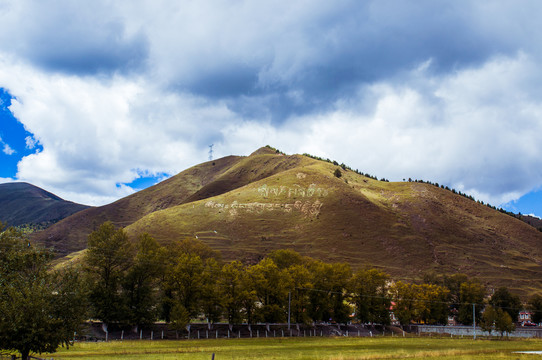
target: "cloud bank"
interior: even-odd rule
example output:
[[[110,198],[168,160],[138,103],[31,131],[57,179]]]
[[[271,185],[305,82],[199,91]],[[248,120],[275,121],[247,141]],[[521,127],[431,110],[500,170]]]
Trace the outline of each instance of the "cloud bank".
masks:
[[[202,1],[198,2],[156,1],[100,1],[76,6],[68,2],[0,1],[0,85],[14,97],[10,110],[33,136],[27,144],[39,143],[44,149],[20,159],[16,178],[34,183],[71,200],[92,204],[103,204],[135,191],[128,184],[142,176],[170,175],[207,159],[208,144],[214,143],[215,157],[233,154],[247,154],[268,143],[288,153],[307,153],[335,159],[365,172],[395,180],[412,177],[447,184],[492,204],[506,203],[542,185],[542,153],[541,44],[538,40],[542,27],[536,16],[542,9],[538,1],[503,2],[381,1],[306,1],[286,2]]]

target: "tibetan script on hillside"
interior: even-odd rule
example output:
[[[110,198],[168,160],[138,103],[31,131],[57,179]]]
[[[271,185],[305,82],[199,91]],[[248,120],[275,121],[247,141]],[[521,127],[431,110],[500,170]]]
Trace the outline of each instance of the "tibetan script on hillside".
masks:
[[[212,201],[205,202],[205,207],[219,210],[223,209],[228,211],[229,215],[234,216],[238,215],[241,212],[261,214],[265,212],[299,213],[303,215],[303,217],[310,218],[316,218],[319,214],[323,203],[317,200],[315,201],[301,201],[299,200],[292,203],[262,203],[258,202],[242,203],[235,201],[230,204],[219,203]]]
[[[268,186],[265,184],[260,186],[257,190],[259,194],[263,197],[286,196],[289,198],[294,197],[324,197],[328,195],[328,191],[326,189],[318,187],[316,184],[312,184],[307,187],[303,187],[296,184],[291,187],[285,186]]]

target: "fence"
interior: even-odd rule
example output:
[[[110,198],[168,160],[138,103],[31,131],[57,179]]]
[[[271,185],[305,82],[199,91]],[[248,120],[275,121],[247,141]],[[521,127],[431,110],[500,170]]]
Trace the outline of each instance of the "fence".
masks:
[[[452,336],[474,337],[474,331],[472,326],[446,326],[424,325],[416,325],[418,333],[427,333],[446,334]],[[504,334],[506,335],[504,336],[522,338],[542,338],[542,328],[530,328],[518,327],[513,332]],[[476,336],[500,336],[500,332],[494,331],[489,332],[483,331],[480,327],[476,327]]]
[[[130,340],[193,339],[236,338],[306,337],[325,336],[370,336],[382,334],[382,328],[369,329],[363,325],[313,324],[315,325],[293,324],[289,327],[285,324],[250,324],[230,325],[226,323],[209,324],[205,323],[190,324],[184,331],[176,331],[165,324],[159,323],[144,328],[130,327],[107,327],[99,322],[87,323],[85,331],[81,334],[74,334],[77,340],[97,341],[120,340]]]

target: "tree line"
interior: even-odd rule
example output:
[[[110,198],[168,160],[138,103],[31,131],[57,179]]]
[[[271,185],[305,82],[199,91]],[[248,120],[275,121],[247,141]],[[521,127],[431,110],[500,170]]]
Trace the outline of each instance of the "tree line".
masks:
[[[328,263],[301,255],[290,249],[275,250],[255,264],[244,264],[239,261],[224,262],[218,252],[196,239],[184,239],[166,247],[161,246],[149,234],[141,234],[133,244],[122,229],[116,229],[112,223],[105,223],[89,236],[88,247],[83,263],[86,275],[92,317],[110,324],[124,324],[144,326],[161,319],[181,329],[191,320],[198,318],[210,322],[226,321],[232,324],[245,323],[285,323],[290,309],[292,323],[328,322],[345,323],[351,321],[387,325],[391,324],[390,309],[402,326],[413,323],[436,324],[447,324],[449,316],[453,316],[459,323],[472,325],[473,315],[481,322],[484,308],[492,307],[499,317],[509,316],[511,322],[517,321],[519,311],[526,306],[535,309],[534,322],[542,322],[542,297],[534,296],[528,304],[522,304],[519,297],[504,287],[499,288],[489,296],[485,287],[480,281],[464,274],[440,275],[429,273],[422,280],[412,283],[394,280],[390,275],[378,269],[368,268],[355,271],[347,263]]]
[[[129,326],[144,327],[162,319],[173,329],[183,330],[191,320],[233,323],[284,323],[289,320],[296,323],[330,322],[343,323],[353,321],[361,323],[387,325],[391,324],[390,309],[402,326],[413,323],[446,324],[450,314],[461,323],[470,325],[473,321],[473,311],[479,325],[509,332],[523,305],[518,297],[505,288],[498,288],[489,298],[484,286],[477,280],[463,274],[443,275],[427,274],[422,281],[411,283],[395,280],[388,274],[378,269],[368,268],[354,271],[347,263],[328,263],[303,256],[292,250],[275,250],[255,264],[244,264],[240,261],[224,262],[218,253],[197,239],[184,239],[163,247],[149,234],[142,234],[133,242],[123,229],[117,229],[111,222],[106,222],[88,236],[88,248],[80,260],[60,269],[53,268],[52,253],[29,242],[20,230],[0,226],[0,349],[18,350],[25,360],[31,352],[52,352],[59,346],[69,346],[84,320],[97,319],[112,327]],[[542,295],[532,297],[527,305],[533,310],[533,321],[542,322]]]

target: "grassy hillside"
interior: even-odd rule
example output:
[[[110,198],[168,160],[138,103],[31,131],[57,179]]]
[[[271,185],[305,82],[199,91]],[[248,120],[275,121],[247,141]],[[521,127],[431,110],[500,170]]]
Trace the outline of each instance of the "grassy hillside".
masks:
[[[8,224],[12,226],[33,225],[41,225],[46,226],[56,222],[88,207],[88,206],[66,201],[55,195],[40,188],[30,184],[22,182],[0,184],[0,221]]]
[[[63,220],[44,231],[34,235],[34,240],[54,249],[61,256],[86,248],[87,236],[101,224],[106,221],[110,221],[120,227],[125,227],[144,216],[160,210],[212,196],[224,193],[292,167],[298,166],[301,159],[306,162],[314,160],[297,157],[287,157],[279,155],[269,148],[263,148],[248,157],[229,156],[192,167],[158,184],[107,205],[88,209]]]
[[[155,186],[106,206],[85,210],[62,221],[41,234],[39,239],[64,254],[85,249],[87,234],[107,220],[124,227],[131,237],[147,231],[165,245],[187,237],[196,237],[223,253],[225,260],[239,259],[255,263],[273,249],[291,248],[303,254],[327,261],[349,262],[355,268],[370,266],[385,270],[397,279],[410,280],[421,277],[425,272],[450,273],[460,272],[479,277],[491,286],[507,285],[525,296],[542,289],[542,233],[526,223],[447,190],[426,183],[378,181],[329,163],[301,155],[286,156],[268,148],[263,148],[247,157],[232,156],[195,166]],[[342,176],[335,176],[338,168]]]
[[[448,272],[464,272],[481,278],[493,286],[506,285],[532,293],[542,286],[542,234],[521,221],[446,190],[428,184],[414,183],[392,183],[373,180],[351,171],[341,170],[342,175],[339,179],[333,174],[338,167],[328,163],[294,155],[288,161],[296,161],[301,165],[222,194],[151,213],[126,228],[131,235],[146,231],[165,244],[186,237],[196,237],[222,252],[225,258],[256,261],[272,250],[285,247],[294,249],[302,254],[329,261],[345,261],[356,267],[373,266],[384,269],[400,279],[411,279],[422,276],[425,271]],[[250,164],[257,167],[262,159],[253,159]]]

